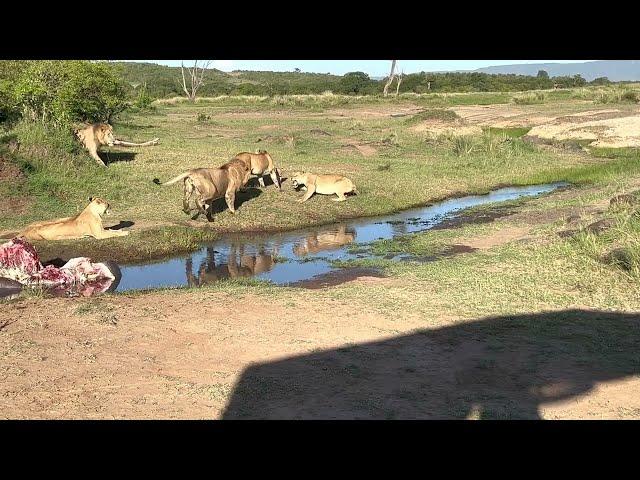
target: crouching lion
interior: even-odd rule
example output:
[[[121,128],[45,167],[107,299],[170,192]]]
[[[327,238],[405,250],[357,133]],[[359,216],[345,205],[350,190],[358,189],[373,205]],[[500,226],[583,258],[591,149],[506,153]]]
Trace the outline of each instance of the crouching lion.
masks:
[[[198,213],[191,219],[195,219],[201,214],[205,214],[208,220],[212,221],[211,213],[212,201],[224,197],[230,211],[235,214],[235,195],[248,181],[250,174],[250,168],[242,161],[234,159],[218,168],[198,168],[189,170],[162,184],[157,178],[153,180],[154,184],[165,186],[174,184],[183,180],[183,211],[188,214],[194,209],[190,206],[194,199]]]
[[[104,229],[101,217],[104,214],[109,214],[110,204],[103,199],[90,197],[89,203],[85,209],[76,216],[56,219],[48,221],[38,222],[28,225],[19,235],[31,240],[60,240],[81,238],[87,236],[93,237],[97,239],[102,239],[129,235],[130,231],[114,230],[108,230]]]
[[[328,174],[296,173],[292,175],[292,184],[294,188],[301,186],[306,186],[306,193],[298,202],[306,202],[314,193],[329,195],[336,194],[338,198],[332,200],[337,201],[346,201],[345,193],[358,193],[355,186],[351,180],[341,175]]]
[[[238,153],[234,158],[242,161],[249,167],[251,175],[257,176],[260,186],[264,188],[265,187],[264,178],[265,174],[270,176],[274,184],[281,190],[280,172],[275,166],[274,162],[270,154],[264,150],[259,150],[255,153],[245,152]]]
[[[158,138],[142,143],[134,143],[122,141],[115,138],[112,126],[106,123],[95,123],[82,128],[76,129],[74,132],[76,136],[88,151],[92,158],[96,160],[99,165],[106,166],[102,159],[98,156],[97,152],[100,147],[105,145],[110,146],[118,145],[121,146],[144,146],[157,145],[159,140]]]

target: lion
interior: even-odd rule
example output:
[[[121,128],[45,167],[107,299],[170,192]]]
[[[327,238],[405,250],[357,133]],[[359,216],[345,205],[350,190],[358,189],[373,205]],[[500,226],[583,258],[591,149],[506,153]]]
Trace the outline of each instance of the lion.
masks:
[[[347,229],[345,225],[340,225],[337,230],[333,231],[314,232],[310,234],[303,240],[293,245],[293,253],[298,256],[304,256],[326,250],[336,249],[353,242],[356,236],[355,230]]]
[[[212,221],[211,213],[213,200],[224,197],[231,213],[235,214],[235,195],[248,182],[250,175],[250,168],[241,160],[233,159],[218,168],[198,168],[189,170],[162,184],[157,178],[152,181],[158,185],[166,186],[174,184],[182,180],[184,193],[183,202],[183,210],[187,215],[192,211],[191,202],[194,196],[196,207],[198,211],[192,219],[196,219],[200,214],[204,214],[208,220]]]
[[[56,219],[54,220],[32,223],[19,233],[18,235],[30,240],[61,240],[82,238],[88,236],[98,239],[102,239],[129,235],[130,231],[114,230],[106,230],[103,226],[101,215],[110,213],[110,207],[109,203],[100,198],[89,197],[89,203],[85,209],[76,216]]]
[[[148,142],[140,143],[134,143],[122,141],[115,138],[112,126],[106,123],[93,123],[93,124],[74,130],[76,136],[88,151],[92,158],[94,158],[99,165],[107,167],[102,159],[98,156],[97,152],[100,147],[106,145],[111,147],[115,145],[126,146],[143,146],[156,145],[160,139],[156,138]]]
[[[279,169],[277,169],[270,154],[264,150],[257,150],[256,153],[244,152],[238,153],[234,158],[243,161],[250,168],[251,174],[257,176],[260,186],[264,188],[265,185],[263,176],[269,174],[274,184],[282,192],[280,174]]]
[[[233,244],[227,255],[227,263],[220,263],[216,264],[213,248],[208,247],[206,257],[202,262],[196,276],[193,271],[193,262],[190,256],[187,260],[185,266],[186,271],[187,283],[190,287],[195,287],[214,283],[220,280],[249,277],[271,270],[275,263],[275,251],[271,254],[267,254],[262,250],[254,255],[245,254],[242,246],[238,255],[236,246]]]
[[[292,175],[292,184],[295,189],[301,186],[306,186],[306,193],[298,202],[306,202],[315,193],[329,195],[336,194],[338,198],[332,200],[337,201],[346,201],[345,193],[358,193],[354,184],[351,180],[341,175],[329,174],[323,174],[303,173],[297,172]]]

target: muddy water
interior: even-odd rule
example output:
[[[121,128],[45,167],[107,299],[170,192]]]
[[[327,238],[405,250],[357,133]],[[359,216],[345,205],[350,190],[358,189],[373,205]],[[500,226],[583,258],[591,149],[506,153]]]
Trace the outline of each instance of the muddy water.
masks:
[[[253,277],[284,285],[316,279],[320,280],[336,270],[330,262],[336,260],[346,260],[366,257],[366,253],[358,253],[357,245],[381,239],[391,239],[400,235],[428,230],[445,220],[453,218],[462,210],[476,206],[534,196],[550,192],[568,184],[562,183],[533,186],[502,188],[485,195],[468,196],[444,201],[433,205],[408,210],[387,216],[356,219],[342,223],[291,232],[263,234],[228,234],[218,241],[204,246],[196,253],[177,255],[173,258],[137,266],[121,266],[122,277],[116,291],[120,292],[135,289],[180,286],[199,286],[230,278]]]

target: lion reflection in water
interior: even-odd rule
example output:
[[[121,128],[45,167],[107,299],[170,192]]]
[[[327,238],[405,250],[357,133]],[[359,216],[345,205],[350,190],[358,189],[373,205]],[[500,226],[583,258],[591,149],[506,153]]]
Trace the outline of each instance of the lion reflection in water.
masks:
[[[303,240],[297,243],[293,247],[293,252],[298,256],[303,256],[316,253],[325,250],[337,249],[345,245],[353,242],[356,236],[355,230],[349,229],[344,225],[340,225],[337,230],[333,231],[314,232],[310,234]]]
[[[196,275],[194,275],[192,258],[190,256],[186,261],[186,272],[187,282],[190,287],[195,287],[213,283],[223,279],[251,277],[270,270],[276,263],[277,250],[275,247],[271,253],[266,253],[262,247],[256,255],[245,254],[243,245],[238,248],[234,244],[230,249],[228,254],[227,263],[222,263],[216,264],[213,248],[207,248],[206,256],[203,260]]]

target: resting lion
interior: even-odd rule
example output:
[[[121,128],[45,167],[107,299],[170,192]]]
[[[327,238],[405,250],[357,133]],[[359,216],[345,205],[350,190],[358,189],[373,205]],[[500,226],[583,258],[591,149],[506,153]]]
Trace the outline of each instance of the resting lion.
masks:
[[[129,235],[130,231],[112,230],[105,230],[102,223],[101,215],[105,214],[109,214],[110,205],[104,199],[89,197],[89,203],[85,209],[77,215],[73,217],[59,218],[59,219],[34,223],[27,226],[19,235],[31,240],[56,240],[75,239],[89,236],[100,239],[123,236]]]
[[[329,195],[336,194],[338,198],[332,200],[337,201],[346,201],[345,193],[358,193],[355,186],[351,180],[341,175],[327,174],[297,173],[292,174],[292,184],[294,188],[304,185],[306,188],[306,193],[298,202],[306,202],[314,193]]]
[[[112,125],[104,123],[94,123],[83,128],[77,129],[74,132],[84,147],[88,150],[90,155],[102,166],[106,166],[102,159],[98,156],[97,152],[100,147],[105,145],[110,146],[118,145],[125,146],[143,146],[156,145],[159,140],[158,138],[142,143],[134,143],[122,141],[115,138]]]
[[[274,184],[281,190],[281,183],[279,171],[276,167],[270,154],[264,150],[259,150],[255,153],[245,152],[238,153],[234,158],[243,161],[250,168],[251,174],[257,176],[260,186],[264,188],[265,185],[263,176],[269,174]]]
[[[157,178],[152,181],[157,184],[165,186],[174,184],[183,179],[183,211],[188,214],[192,211],[191,204],[194,196],[198,212],[192,219],[196,219],[200,214],[204,214],[211,222],[211,205],[214,200],[224,197],[230,211],[235,214],[235,195],[248,181],[251,172],[245,163],[237,159],[233,159],[218,168],[198,168],[189,170],[168,181],[161,184]]]

